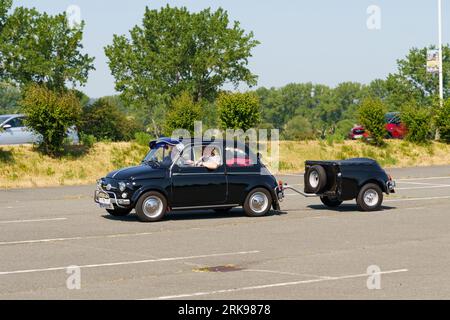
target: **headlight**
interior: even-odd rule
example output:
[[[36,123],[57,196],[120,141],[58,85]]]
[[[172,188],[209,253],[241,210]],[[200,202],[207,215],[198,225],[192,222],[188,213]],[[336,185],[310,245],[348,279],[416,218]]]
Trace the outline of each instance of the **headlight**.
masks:
[[[120,182],[118,183],[119,189],[121,192],[125,191],[126,187],[126,183],[124,182]]]

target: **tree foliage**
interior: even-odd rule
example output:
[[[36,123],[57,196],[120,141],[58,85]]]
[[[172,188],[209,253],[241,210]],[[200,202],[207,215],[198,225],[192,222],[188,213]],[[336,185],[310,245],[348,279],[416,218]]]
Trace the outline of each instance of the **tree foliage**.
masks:
[[[384,139],[387,133],[385,126],[385,121],[386,107],[380,99],[370,98],[365,98],[362,102],[358,110],[358,115],[359,121],[365,128],[370,134],[371,139],[370,141],[374,144],[379,146],[384,144]]]
[[[261,119],[260,105],[258,97],[252,93],[221,93],[216,101],[218,110],[219,123],[222,129],[230,129],[246,131],[251,128],[255,128],[260,123]]]
[[[296,116],[288,122],[285,127],[284,134],[284,138],[288,140],[302,140],[313,139],[315,136],[312,126],[309,120],[302,116]]]
[[[194,132],[194,121],[200,121],[202,117],[202,108],[200,103],[194,101],[192,96],[187,92],[183,92],[180,96],[173,99],[171,105],[170,109],[165,118],[164,133],[167,136],[172,136],[175,131],[180,129],[184,129],[189,131],[193,136]]]
[[[19,102],[21,98],[21,93],[20,89],[14,86],[4,83],[0,83],[0,114],[11,114],[16,113],[20,110]]]
[[[98,140],[124,141],[128,141],[134,138],[135,133],[140,129],[134,119],[130,118],[123,112],[122,112],[114,101],[106,98],[100,98],[91,105],[87,105],[83,109],[81,128],[82,133],[86,135],[92,135]]]
[[[84,24],[75,28],[71,28],[64,13],[53,16],[39,12],[35,9],[30,9],[18,6],[5,20],[0,35],[0,63],[3,67],[0,75],[0,79],[21,85],[33,84],[44,85],[53,90],[63,91],[69,82],[74,86],[78,84],[82,85],[86,83],[89,71],[94,69],[93,64],[93,58],[81,53],[83,30]]]
[[[450,143],[450,99],[447,99],[444,104],[442,108],[438,107],[435,117],[435,124],[439,131],[440,139],[445,142]]]
[[[139,101],[143,106],[153,106],[163,104],[185,91],[189,92],[195,101],[203,99],[213,101],[219,89],[226,83],[237,85],[242,82],[252,85],[256,84],[256,77],[248,68],[248,60],[251,56],[251,51],[258,43],[253,37],[253,33],[246,34],[237,21],[231,24],[227,12],[221,8],[214,12],[207,8],[197,13],[191,13],[185,7],[177,8],[167,6],[157,10],[146,9],[142,26],[135,26],[130,32],[130,37],[115,35],[112,44],[105,48],[105,53],[109,60],[109,65],[112,73],[115,78],[116,90],[122,93],[126,100],[133,102]]]
[[[431,139],[432,120],[430,108],[419,106],[417,103],[413,102],[404,105],[402,109],[401,120],[409,130],[406,136],[406,140],[416,143],[422,144],[427,142]]]
[[[30,85],[24,92],[24,97],[20,102],[23,112],[26,116],[25,124],[34,131],[42,135],[42,140],[40,146],[42,151],[47,154],[55,156],[59,154],[63,149],[63,142],[66,136],[67,131],[72,125],[77,125],[81,114],[81,108],[79,100],[73,92],[63,92],[59,93],[51,90],[44,86],[34,85]]]

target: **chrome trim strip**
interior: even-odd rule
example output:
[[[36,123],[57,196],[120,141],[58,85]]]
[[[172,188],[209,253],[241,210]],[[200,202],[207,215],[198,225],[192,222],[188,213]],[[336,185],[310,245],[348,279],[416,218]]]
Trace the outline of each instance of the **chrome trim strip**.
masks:
[[[175,211],[178,210],[197,209],[205,209],[214,208],[231,207],[238,207],[241,205],[237,204],[227,204],[225,205],[215,205],[201,206],[183,207],[174,207],[171,209]]]

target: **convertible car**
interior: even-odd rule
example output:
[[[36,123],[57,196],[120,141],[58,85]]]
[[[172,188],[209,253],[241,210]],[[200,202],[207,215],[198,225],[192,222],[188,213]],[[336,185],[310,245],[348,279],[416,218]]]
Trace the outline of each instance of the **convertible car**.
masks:
[[[244,145],[234,142],[229,142],[222,140],[207,141],[193,140],[183,141],[165,138],[150,142],[150,151],[139,166],[127,168],[112,172],[97,182],[97,188],[95,192],[95,201],[113,216],[127,216],[134,208],[140,221],[149,222],[161,220],[168,211],[203,209],[213,209],[219,212],[226,212],[235,207],[243,207],[247,215],[254,217],[263,216],[267,214],[271,208],[279,210],[279,200],[282,196],[282,188],[263,163],[258,155],[254,154]],[[212,166],[207,163],[204,157],[213,159],[216,163]]]

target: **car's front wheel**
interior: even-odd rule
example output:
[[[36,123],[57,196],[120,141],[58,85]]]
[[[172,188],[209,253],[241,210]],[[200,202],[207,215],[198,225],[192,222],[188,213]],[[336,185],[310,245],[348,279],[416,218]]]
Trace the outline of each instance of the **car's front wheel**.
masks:
[[[261,217],[266,215],[270,210],[272,202],[272,197],[269,191],[263,188],[258,188],[251,191],[247,197],[244,204],[244,210],[247,215],[251,217]]]
[[[131,209],[125,208],[121,208],[114,205],[114,209],[106,209],[107,212],[111,215],[117,217],[123,217],[128,215],[133,210]]]
[[[363,186],[360,191],[357,198],[357,204],[359,209],[363,211],[376,211],[380,210],[383,200],[383,193],[381,189],[377,184],[370,183]]]
[[[166,213],[167,207],[167,201],[165,197],[159,192],[152,191],[146,193],[141,196],[136,205],[136,212],[138,217],[140,221],[145,222],[154,222],[159,221],[163,218]]]

